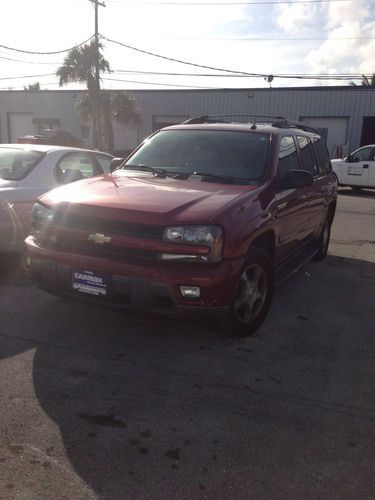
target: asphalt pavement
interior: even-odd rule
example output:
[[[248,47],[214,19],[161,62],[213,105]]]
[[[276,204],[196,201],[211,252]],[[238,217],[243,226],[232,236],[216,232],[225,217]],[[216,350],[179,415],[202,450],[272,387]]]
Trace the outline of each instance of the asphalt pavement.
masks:
[[[229,338],[227,333],[200,325],[138,317],[55,298],[31,285],[15,260],[3,258],[0,264],[0,500],[89,499],[362,499],[375,498],[375,190],[355,193],[346,188],[340,192],[328,260],[309,264],[276,289],[275,299],[268,318],[255,336],[240,340]]]

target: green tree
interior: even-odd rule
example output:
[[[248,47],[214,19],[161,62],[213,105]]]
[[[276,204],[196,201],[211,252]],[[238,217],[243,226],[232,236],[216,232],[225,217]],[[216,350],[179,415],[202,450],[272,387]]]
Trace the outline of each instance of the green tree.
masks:
[[[24,90],[29,91],[39,91],[40,89],[40,84],[38,81],[31,84],[24,86]]]
[[[80,47],[70,50],[64,60],[63,64],[57,69],[56,74],[59,79],[59,85],[62,86],[74,82],[84,83],[88,91],[88,97],[90,104],[91,110],[95,109],[95,98],[99,98],[100,86],[98,90],[95,75],[96,49],[95,41],[91,42]],[[101,148],[101,142],[100,121],[94,112],[92,117],[93,133],[93,146],[97,148]],[[109,62],[104,57],[100,51],[103,45],[99,44],[99,71],[102,73],[111,71]]]
[[[137,123],[139,119],[139,111],[136,105],[136,101],[130,94],[125,91],[116,91],[102,90],[100,94],[99,105],[101,121],[101,129],[104,133],[104,149],[113,154],[114,146],[113,121],[123,124],[133,123]],[[92,106],[88,94],[80,98],[77,104],[82,117],[87,120],[92,118]]]

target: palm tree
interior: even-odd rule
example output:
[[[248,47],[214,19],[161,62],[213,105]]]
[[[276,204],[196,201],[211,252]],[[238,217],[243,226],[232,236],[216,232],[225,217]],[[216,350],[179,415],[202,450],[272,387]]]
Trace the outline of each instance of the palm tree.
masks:
[[[374,88],[375,86],[375,73],[373,73],[371,77],[367,77],[366,75],[362,74],[361,86],[364,87],[370,88]],[[353,86],[358,86],[356,83],[352,82],[350,82],[350,85]]]
[[[373,73],[370,79],[366,75],[362,75],[363,77],[362,82],[361,80],[361,85],[364,87],[375,87],[375,73]]]
[[[88,91],[88,98],[90,103],[91,109],[95,109],[95,99],[97,95],[97,91],[100,92],[100,86],[97,90],[97,83],[95,78],[96,46],[94,39],[91,42],[80,47],[74,48],[70,50],[64,60],[63,64],[57,69],[56,74],[59,78],[59,85],[62,86],[72,82],[86,83]],[[94,112],[93,117],[93,146],[100,149],[100,141],[101,137],[100,128],[100,121]],[[110,64],[99,51],[99,72],[110,72]],[[99,49],[102,49],[102,45],[99,43]]]
[[[139,119],[139,111],[136,105],[135,99],[131,95],[124,91],[114,91],[102,90],[100,94],[99,105],[100,112],[104,133],[104,149],[113,154],[114,146],[113,121],[116,121],[122,124],[137,123]],[[77,105],[82,117],[86,120],[93,117],[92,106],[88,94],[79,99]]]

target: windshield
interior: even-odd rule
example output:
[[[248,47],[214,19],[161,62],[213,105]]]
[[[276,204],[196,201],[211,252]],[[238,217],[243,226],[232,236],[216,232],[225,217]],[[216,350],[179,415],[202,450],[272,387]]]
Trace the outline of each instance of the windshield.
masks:
[[[29,150],[13,148],[0,148],[0,178],[6,180],[19,180],[27,175],[40,160],[44,153],[41,152]]]
[[[236,131],[198,130],[184,130],[168,130],[159,132],[146,141],[136,153],[129,158],[125,165],[145,165],[155,168],[163,169],[167,172],[191,174],[195,172],[231,177],[242,181],[259,179],[264,171],[269,140],[269,135],[263,134]]]

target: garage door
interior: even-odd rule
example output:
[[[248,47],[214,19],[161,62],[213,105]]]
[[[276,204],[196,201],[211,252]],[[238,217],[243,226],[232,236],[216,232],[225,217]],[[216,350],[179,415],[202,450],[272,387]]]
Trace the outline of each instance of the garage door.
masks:
[[[347,144],[348,117],[301,117],[301,120],[309,123],[315,127],[321,130],[322,135],[326,138],[327,146],[331,156],[332,156],[334,152],[337,145],[343,146]]]
[[[33,113],[8,113],[9,132],[8,134],[10,143],[14,143],[17,141],[17,137],[21,137],[25,135],[32,135],[34,132],[33,117]]]

